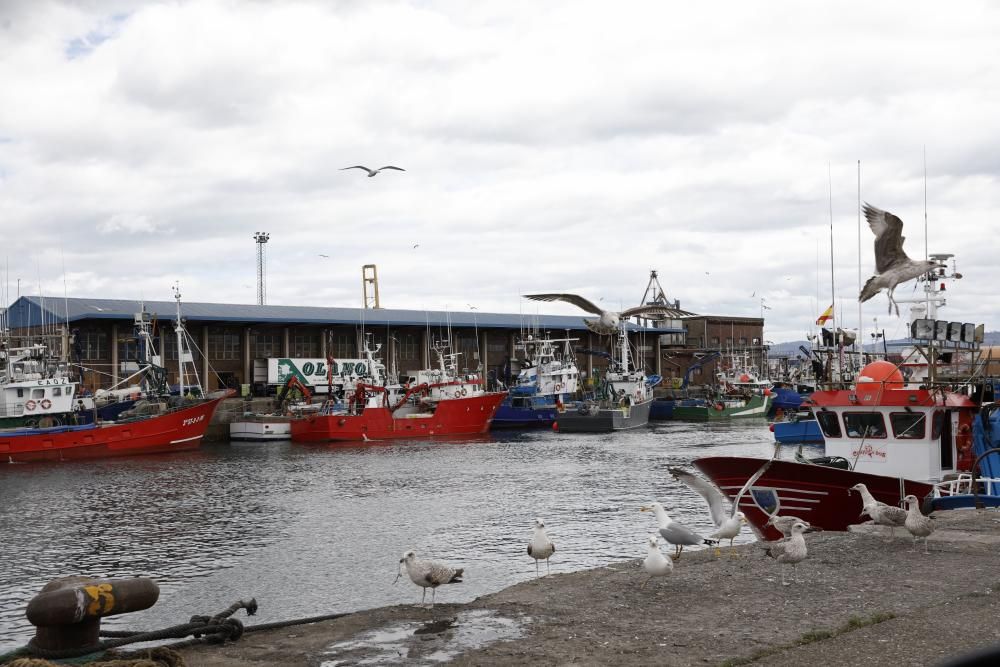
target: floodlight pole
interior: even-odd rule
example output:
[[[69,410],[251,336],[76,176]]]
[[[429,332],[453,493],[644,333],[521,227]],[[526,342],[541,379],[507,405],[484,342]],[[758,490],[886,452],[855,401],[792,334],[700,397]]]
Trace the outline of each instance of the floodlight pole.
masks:
[[[255,232],[254,239],[257,245],[257,301],[258,305],[265,305],[266,301],[266,281],[265,277],[266,267],[266,257],[265,246],[269,239],[269,233],[265,232]]]

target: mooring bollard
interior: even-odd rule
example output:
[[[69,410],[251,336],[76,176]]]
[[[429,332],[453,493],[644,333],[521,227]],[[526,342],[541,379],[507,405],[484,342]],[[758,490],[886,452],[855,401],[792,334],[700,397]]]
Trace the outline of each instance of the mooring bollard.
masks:
[[[27,619],[36,627],[36,633],[30,645],[47,650],[84,649],[99,645],[100,621],[102,617],[147,609],[156,603],[159,593],[158,585],[150,579],[139,577],[127,579],[103,579],[81,576],[71,576],[52,580],[29,602],[26,612]]]

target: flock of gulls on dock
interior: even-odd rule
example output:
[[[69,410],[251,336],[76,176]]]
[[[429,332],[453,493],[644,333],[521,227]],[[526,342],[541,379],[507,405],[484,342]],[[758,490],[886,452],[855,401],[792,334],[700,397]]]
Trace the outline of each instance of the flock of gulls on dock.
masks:
[[[719,542],[728,538],[731,557],[737,557],[732,545],[746,520],[738,508],[740,499],[746,491],[766,469],[766,465],[749,480],[731,505],[722,493],[704,479],[680,468],[668,468],[669,473],[705,498],[716,530],[707,536],[701,535],[672,519],[662,504],[654,502],[640,510],[655,513],[659,535],[649,534],[643,568],[648,576],[639,587],[643,588],[653,579],[670,575],[674,570],[674,561],[679,559],[685,546],[715,546],[715,555],[720,556]],[[861,495],[863,506],[859,519],[868,516],[875,525],[890,527],[890,540],[895,534],[896,527],[903,527],[914,537],[914,549],[919,538],[924,538],[924,553],[928,553],[927,540],[934,530],[933,518],[921,514],[916,496],[909,495],[904,498],[906,510],[876,500],[863,483],[850,488]],[[805,519],[775,514],[767,521],[784,536],[780,540],[758,543],[765,553],[779,564],[795,566],[806,558],[808,553],[804,533],[815,531]],[[423,589],[421,604],[425,604],[426,588],[432,589],[432,608],[436,590],[441,584],[462,583],[463,569],[435,561],[417,559],[415,552],[407,551],[400,560],[396,582],[401,576],[404,568],[412,582]],[[549,573],[549,560],[557,548],[547,534],[541,518],[535,520],[533,536],[527,546],[527,553],[536,563],[536,577],[540,575],[540,561],[544,560]],[[659,549],[659,536],[674,547],[674,553],[667,557]],[[782,585],[788,585],[784,567],[780,568]]]

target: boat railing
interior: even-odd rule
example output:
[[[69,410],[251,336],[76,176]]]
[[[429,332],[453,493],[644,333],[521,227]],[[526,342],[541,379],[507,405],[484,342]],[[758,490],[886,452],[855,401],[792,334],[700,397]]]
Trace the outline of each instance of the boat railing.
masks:
[[[982,477],[973,478],[972,473],[960,473],[956,478],[936,483],[933,487],[933,494],[935,498],[959,495],[973,495],[977,489],[973,486],[981,483],[986,491],[985,495],[995,495],[995,491],[1000,490],[1000,478]]]

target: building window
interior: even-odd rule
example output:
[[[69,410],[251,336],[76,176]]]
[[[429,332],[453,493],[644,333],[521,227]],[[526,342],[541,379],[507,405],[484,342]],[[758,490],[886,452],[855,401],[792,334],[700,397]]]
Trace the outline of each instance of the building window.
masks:
[[[84,360],[97,360],[104,359],[109,351],[107,338],[107,334],[103,332],[86,332],[78,335],[78,339],[80,343],[81,358]]]
[[[399,359],[416,360],[418,357],[418,338],[415,334],[409,333],[403,335],[399,340]]]
[[[207,353],[210,359],[219,361],[240,359],[240,335],[236,333],[224,331],[220,332],[214,332],[210,331],[208,337],[208,346]]]
[[[273,358],[281,356],[283,352],[283,334],[267,333],[255,333],[252,337],[252,347],[254,358],[260,359],[269,358]]]
[[[319,338],[319,334],[295,334],[292,340],[292,356],[295,358],[311,358],[318,357],[320,352]]]
[[[744,346],[747,344],[747,340],[746,337],[740,337],[739,340],[739,345]]]
[[[171,334],[166,339],[163,352],[164,360],[176,362],[178,358],[176,336],[175,334]],[[193,346],[190,340],[185,340],[184,346],[186,351],[191,353],[193,362],[199,360],[199,352]]]
[[[118,362],[135,361],[139,359],[139,347],[137,339],[131,338],[133,339],[120,339],[118,343]]]
[[[333,353],[336,358],[355,358],[356,352],[356,342],[353,334],[347,334],[342,333],[333,335]]]
[[[711,339],[711,344],[715,346],[718,346],[720,342],[720,338],[717,336],[713,336]]]
[[[460,354],[456,363],[460,369],[474,370],[478,367],[479,357],[479,352],[477,340],[475,336],[471,336],[457,335],[454,351]]]

